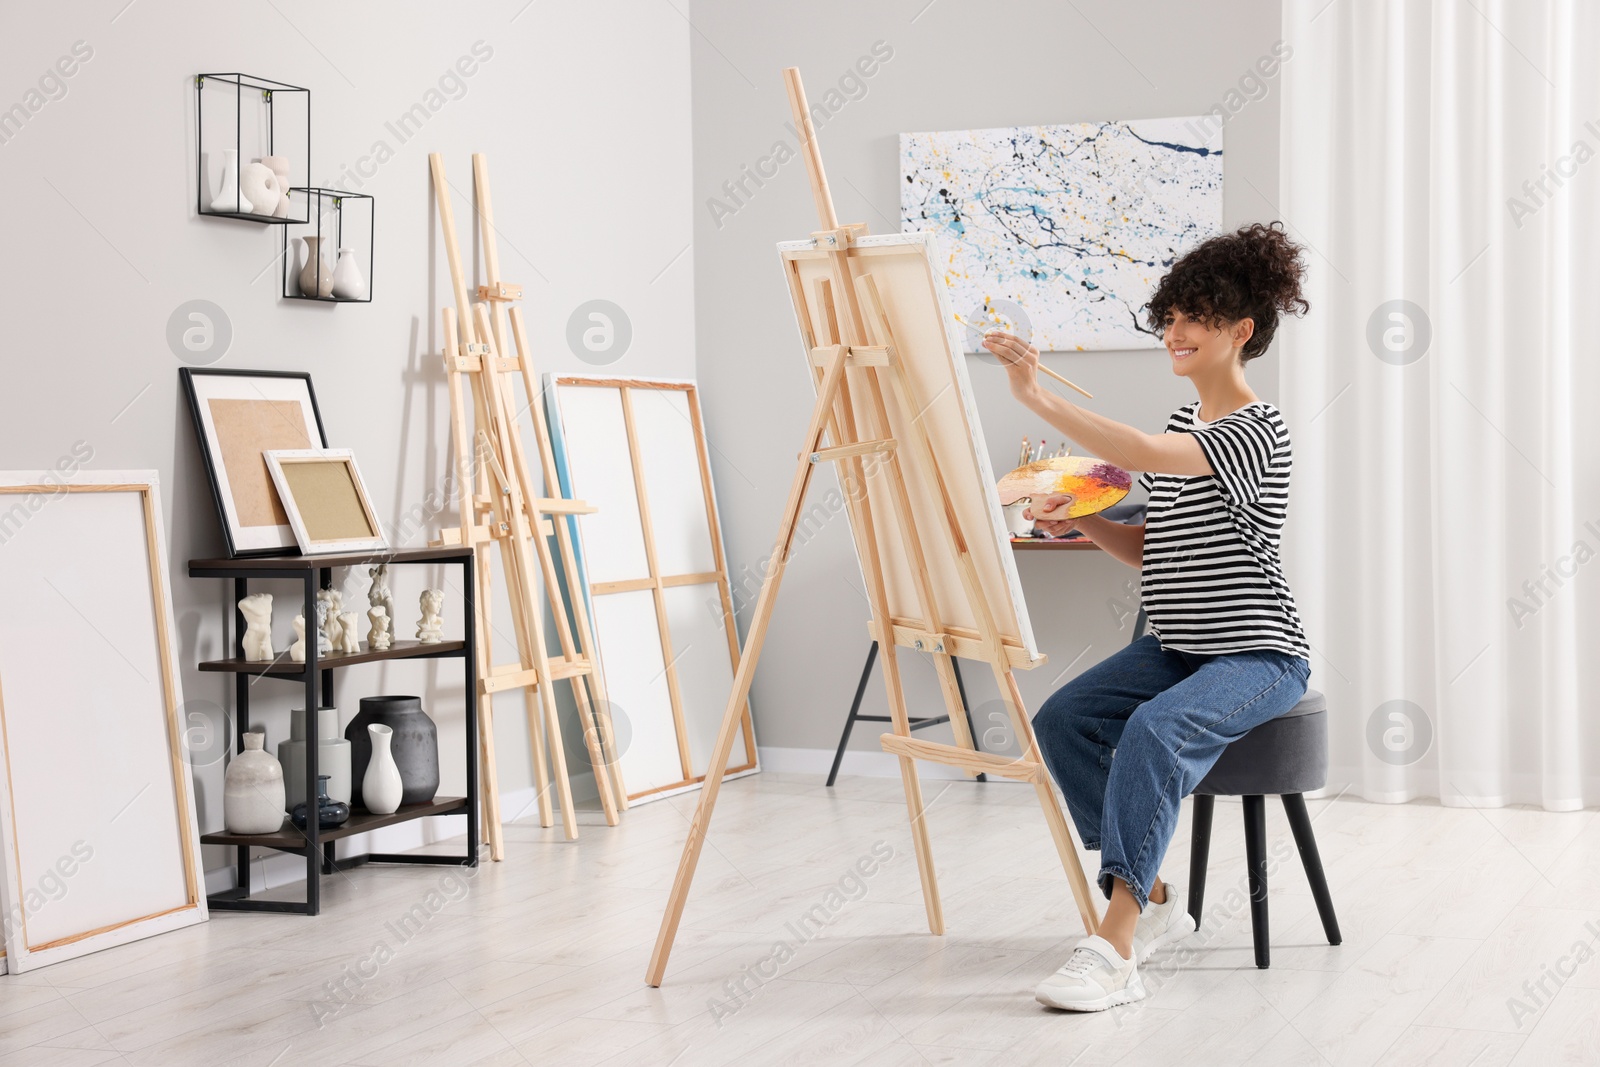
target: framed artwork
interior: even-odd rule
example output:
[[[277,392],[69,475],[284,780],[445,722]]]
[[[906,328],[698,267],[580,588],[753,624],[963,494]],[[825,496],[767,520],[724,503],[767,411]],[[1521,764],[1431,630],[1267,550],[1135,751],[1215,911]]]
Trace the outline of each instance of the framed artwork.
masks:
[[[49,472],[0,473],[0,599],[28,609],[0,613],[0,883],[7,965],[15,974],[207,920],[192,772],[183,748],[181,679],[156,471],[82,471],[68,478]]]
[[[267,466],[300,551],[305,555],[384,550],[388,545],[350,449],[272,449],[265,452]]]
[[[327,443],[309,373],[185,368],[179,370],[231,558],[271,554],[295,549],[297,541],[263,456],[267,450],[327,448]]]
[[[901,230],[934,234],[939,244],[938,270],[960,320],[963,351],[980,354],[983,330],[998,326],[1026,336],[1043,351],[1159,348],[1161,339],[1143,324],[1143,310],[1157,282],[1176,258],[1222,228],[1223,132],[1204,117],[1180,117],[901,134],[900,141]]]

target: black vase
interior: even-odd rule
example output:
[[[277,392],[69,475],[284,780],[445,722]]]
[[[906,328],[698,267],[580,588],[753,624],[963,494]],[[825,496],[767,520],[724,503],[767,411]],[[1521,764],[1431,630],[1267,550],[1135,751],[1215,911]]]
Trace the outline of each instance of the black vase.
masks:
[[[345,729],[344,736],[351,743],[352,805],[365,808],[361,788],[371,756],[371,742],[367,727],[375,722],[393,729],[391,752],[399,771],[402,784],[401,806],[430,802],[438,791],[440,778],[437,733],[436,725],[422,709],[420,698],[413,696],[375,696],[360,699],[358,713]]]

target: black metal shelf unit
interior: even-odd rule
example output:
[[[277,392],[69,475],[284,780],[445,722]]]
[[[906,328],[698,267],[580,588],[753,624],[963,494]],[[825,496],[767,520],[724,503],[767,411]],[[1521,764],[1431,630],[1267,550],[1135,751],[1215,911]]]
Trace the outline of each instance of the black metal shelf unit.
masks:
[[[292,237],[288,226],[283,229],[282,296],[286,299],[311,300],[326,303],[371,303],[375,227],[375,199],[370,195],[332,188],[297,187],[291,191],[307,206],[310,218],[304,222],[315,230]],[[355,256],[357,268],[364,271],[364,292],[361,296],[342,295],[336,291],[327,296],[318,296],[327,283],[336,283],[337,257],[347,249]],[[291,253],[291,241],[311,238],[316,244],[308,245],[305,259]],[[302,270],[309,265],[314,269],[309,294]],[[313,246],[316,250],[314,258],[310,250]],[[335,254],[329,258],[330,246]]]
[[[287,152],[300,148],[299,159],[287,154],[292,166],[290,185],[294,186],[296,176],[309,185],[310,163],[310,91],[306,88],[242,73],[230,72],[195,75],[197,208],[199,215],[274,225],[308,222],[307,205],[291,197],[287,216],[212,209],[214,199],[207,159],[208,149],[233,148],[240,169],[248,162],[244,153],[246,124],[255,126],[249,141],[253,150],[265,146],[262,156],[278,155],[281,147]],[[205,102],[209,89],[225,117],[232,102],[231,142],[225,129],[220,146],[216,137],[207,138]],[[240,193],[237,173],[233,191],[236,204]],[[252,109],[248,124],[245,110],[247,101]]]
[[[207,897],[210,909],[219,910],[319,914],[321,876],[369,862],[478,866],[479,835],[477,675],[473,626],[474,559],[471,547],[448,547],[318,556],[279,556],[189,561],[189,576],[232,579],[235,604],[249,593],[250,580],[290,580],[302,582],[304,617],[309,620],[305,664],[290,662],[286,651],[270,662],[247,662],[243,650],[244,619],[235,608],[234,657],[199,663],[199,669],[235,674],[235,746],[242,751],[244,734],[249,728],[250,691],[257,677],[277,678],[304,685],[305,708],[318,708],[334,702],[334,673],[337,668],[382,660],[460,658],[465,676],[464,697],[466,796],[442,796],[383,815],[354,809],[347,824],[324,831],[312,817],[303,831],[289,822],[271,834],[245,835],[222,832],[201,835],[201,843],[236,847],[238,886]],[[462,568],[464,639],[425,646],[413,641],[398,642],[389,650],[318,656],[315,629],[317,588],[331,588],[333,568],[377,564],[456,564]],[[335,861],[335,839],[427,816],[465,814],[467,819],[466,856],[375,853]],[[249,857],[251,847],[269,848],[303,857],[306,862],[306,900],[250,899]],[[287,798],[290,806],[303,799],[309,812],[317,811],[318,744],[305,744],[307,792],[304,798]]]

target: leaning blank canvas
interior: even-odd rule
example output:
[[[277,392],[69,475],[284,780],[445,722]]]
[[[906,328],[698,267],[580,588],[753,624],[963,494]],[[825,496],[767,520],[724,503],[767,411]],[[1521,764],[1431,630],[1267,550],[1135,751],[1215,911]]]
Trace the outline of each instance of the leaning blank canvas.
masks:
[[[708,768],[713,742],[732,688],[739,655],[706,442],[694,383],[652,379],[548,375],[545,394],[562,495],[585,500],[599,509],[581,522],[580,561],[620,750],[621,774],[631,800],[652,799],[697,787]],[[749,773],[757,767],[749,706],[730,758],[730,773]]]
[[[155,471],[81,473],[64,484],[30,474],[0,474],[0,602],[10,607],[0,615],[0,840],[4,853],[0,898],[5,907],[7,960],[12,971],[25,970],[207,919],[191,775],[182,750],[179,714],[181,695]]]
[[[940,245],[939,274],[951,293],[955,313],[978,327],[961,331],[965,352],[979,352],[982,326],[1007,326],[1028,333],[1041,351],[1159,348],[1159,338],[1142,324],[1142,310],[1157,281],[1177,257],[1222,227],[1222,131],[1207,117],[1182,117],[901,134],[900,143],[902,231],[934,233]]]

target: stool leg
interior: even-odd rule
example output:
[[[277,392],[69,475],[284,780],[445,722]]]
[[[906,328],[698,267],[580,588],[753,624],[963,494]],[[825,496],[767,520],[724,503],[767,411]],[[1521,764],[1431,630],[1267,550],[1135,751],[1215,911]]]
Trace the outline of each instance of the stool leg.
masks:
[[[1303,795],[1294,794],[1281,797],[1328,941],[1332,945],[1340,945],[1342,939]]]
[[[1193,798],[1191,850],[1188,897],[1188,909],[1197,931],[1200,927],[1207,871],[1214,804],[1214,796],[1196,794]]]
[[[878,643],[874,640],[870,646],[868,655],[858,685],[825,786],[831,788],[834,784],[867,688],[878,651]]]
[[[1267,969],[1270,964],[1270,937],[1268,917],[1265,812],[1264,795],[1247,795],[1242,798],[1244,816],[1252,927],[1255,961],[1258,968]]]

